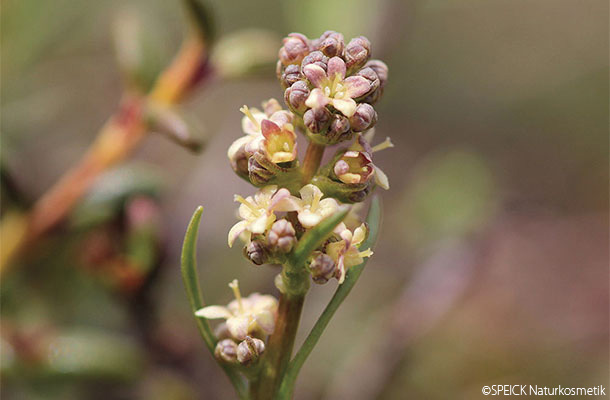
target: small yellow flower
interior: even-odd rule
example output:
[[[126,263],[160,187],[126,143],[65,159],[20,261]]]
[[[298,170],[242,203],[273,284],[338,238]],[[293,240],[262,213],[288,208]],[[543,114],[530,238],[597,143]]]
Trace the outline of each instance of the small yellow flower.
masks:
[[[236,153],[243,148],[250,155],[260,149],[265,139],[263,128],[263,121],[269,121],[280,128],[283,131],[286,124],[286,130],[294,131],[291,124],[292,116],[289,112],[281,109],[276,99],[271,99],[264,103],[265,113],[255,108],[251,109],[245,105],[239,109],[245,115],[242,119],[242,130],[246,135],[234,141],[227,151],[228,159],[232,160]]]
[[[292,124],[286,123],[281,126],[270,120],[266,119],[261,122],[262,135],[264,138],[262,142],[262,147],[267,158],[274,163],[290,162],[296,159],[297,153],[296,135]]]
[[[233,226],[229,232],[228,237],[228,243],[231,248],[236,239],[241,235],[245,242],[249,243],[251,234],[263,234],[268,230],[276,219],[275,212],[296,211],[300,206],[299,199],[290,195],[290,192],[284,188],[278,189],[277,185],[269,185],[259,190],[253,197],[248,195],[247,199],[235,194],[235,201],[240,202],[239,215],[242,219]]]
[[[269,334],[273,333],[278,305],[276,298],[270,295],[262,295],[258,293],[254,293],[242,299],[237,280],[233,280],[228,286],[233,290],[236,299],[232,301],[226,306],[222,306],[214,305],[205,307],[195,312],[196,316],[208,319],[225,319],[229,331],[232,337],[237,340],[243,340],[249,335],[255,336],[260,333]]]
[[[347,268],[361,264],[365,257],[369,257],[374,253],[369,249],[360,252],[359,247],[365,239],[367,235],[367,228],[365,224],[362,224],[358,227],[353,232],[346,228],[344,224],[340,224],[335,231],[341,239],[341,241],[329,243],[326,248],[326,253],[336,262],[339,284],[343,283],[346,275]]]
[[[308,184],[299,191],[301,197],[298,210],[297,208],[299,222],[306,228],[311,228],[318,224],[320,221],[336,212],[339,206],[338,202],[335,199],[331,198],[322,199],[323,195],[322,191],[316,186],[312,184]]]

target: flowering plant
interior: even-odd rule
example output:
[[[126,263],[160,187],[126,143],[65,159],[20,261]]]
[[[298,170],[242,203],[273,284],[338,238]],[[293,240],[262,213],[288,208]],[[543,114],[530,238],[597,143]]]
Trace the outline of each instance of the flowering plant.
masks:
[[[277,76],[284,90],[285,111],[276,99],[265,100],[261,109],[241,107],[244,136],[236,140],[227,151],[230,164],[235,173],[259,189],[254,195],[244,197],[237,195],[239,221],[228,231],[228,243],[231,248],[239,238],[244,244],[244,254],[254,265],[279,264],[283,268],[274,281],[280,298],[256,293],[242,298],[236,280],[230,283],[236,298],[226,306],[204,306],[196,272],[195,244],[202,208],[197,209],[187,230],[182,255],[182,272],[190,302],[204,340],[230,379],[242,399],[291,399],[298,372],[336,310],[354,285],[372,251],[379,227],[380,207],[378,199],[373,197],[366,222],[361,221],[351,204],[362,203],[377,186],[389,190],[388,178],[373,162],[373,152],[393,146],[388,139],[376,146],[371,146],[378,115],[373,106],[382,95],[388,76],[387,66],[379,60],[370,60],[371,45],[365,37],[357,37],[345,44],[342,34],[329,30],[319,38],[311,40],[301,34],[293,33],[284,39],[277,64]],[[311,282],[323,284],[334,278],[338,283],[338,289],[302,346],[293,357],[293,347],[301,312]],[[297,133],[303,134],[309,143],[301,164],[297,156]],[[321,165],[326,148],[343,143],[349,144],[338,149],[326,164]],[[212,319],[225,320],[213,331],[209,324]]]

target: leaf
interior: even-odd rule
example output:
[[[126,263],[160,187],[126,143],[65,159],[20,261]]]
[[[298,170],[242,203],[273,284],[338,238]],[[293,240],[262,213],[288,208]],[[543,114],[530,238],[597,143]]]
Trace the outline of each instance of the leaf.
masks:
[[[334,295],[316,322],[314,326],[301,347],[295,356],[291,361],[286,371],[276,398],[278,400],[287,400],[291,398],[295,383],[300,370],[309,355],[317,343],[323,332],[339,307],[354,286],[361,274],[368,260],[367,258],[363,263],[352,267],[348,270],[346,278],[343,284],[338,287]],[[378,234],[381,221],[381,208],[379,199],[376,195],[372,201],[367,218],[367,222],[370,228],[370,232],[368,237],[360,247],[364,249],[373,247],[377,239]]]
[[[327,237],[339,223],[341,223],[346,216],[350,208],[346,207],[345,208],[326,218],[319,223],[312,229],[305,233],[298,243],[298,244],[289,260],[289,264],[294,267],[298,267],[304,264],[307,259],[316,248],[320,246]]]
[[[198,233],[203,207],[199,206],[195,211],[188,226],[183,243],[181,258],[181,271],[183,280],[193,315],[198,310],[205,306],[199,283],[197,271],[196,252],[196,245]],[[206,319],[195,317],[199,331],[207,347],[213,355],[216,343],[216,340]],[[238,373],[225,364],[220,364],[238,393],[239,399],[247,399],[247,396],[244,383]]]

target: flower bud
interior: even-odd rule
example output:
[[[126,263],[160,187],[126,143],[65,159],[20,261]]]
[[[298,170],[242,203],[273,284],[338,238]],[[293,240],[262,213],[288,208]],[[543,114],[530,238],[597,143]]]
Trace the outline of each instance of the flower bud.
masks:
[[[257,361],[260,356],[265,350],[265,345],[262,340],[246,336],[245,340],[240,343],[237,347],[237,359],[242,365],[246,366],[251,364]]]
[[[293,226],[288,220],[284,219],[280,219],[273,224],[268,234],[268,241],[269,245],[283,253],[287,253],[292,250],[293,246],[296,242],[296,233]]]
[[[346,65],[348,69],[354,70],[364,65],[368,60],[370,56],[371,50],[371,46],[369,40],[363,36],[361,36],[351,40],[345,48],[345,57]]]
[[[267,117],[271,117],[275,112],[282,111],[282,107],[278,101],[274,98],[270,98],[269,100],[265,101],[262,103],[263,109],[264,112]]]
[[[317,251],[313,253],[313,259],[309,267],[310,272],[312,276],[313,281],[318,284],[323,284],[325,283],[334,276],[336,267],[335,268],[335,263],[332,258],[328,255],[321,252]]]
[[[287,88],[291,86],[296,82],[302,79],[302,73],[301,75],[300,65],[292,64],[285,67],[281,72],[280,77],[279,75],[280,82],[283,88]]]
[[[362,132],[373,127],[377,120],[377,114],[374,108],[370,104],[364,103],[360,103],[356,108],[354,115],[349,119],[350,125],[353,131],[358,132]]]
[[[370,68],[376,73],[379,79],[380,83],[380,87],[384,87],[387,81],[388,77],[388,67],[383,61],[374,59],[376,60],[369,60],[365,65],[365,67]]]
[[[368,81],[369,85],[369,91],[360,97],[361,98],[365,97],[370,94],[377,90],[380,86],[380,81],[375,71],[372,68],[366,67],[360,70],[355,76],[362,76]]]
[[[305,66],[311,64],[315,64],[319,66],[326,72],[327,70],[327,65],[330,58],[326,56],[320,51],[313,51],[302,60],[301,67],[301,72]]]
[[[292,33],[283,39],[283,45],[280,49],[278,55],[280,60],[284,65],[299,64],[309,52],[309,42],[306,36],[298,33]]]
[[[303,119],[305,125],[310,132],[315,133],[325,133],[329,127],[331,122],[331,114],[326,107],[319,107],[314,109],[310,109],[304,114]]]
[[[350,124],[348,118],[340,114],[334,114],[328,131],[326,136],[330,143],[337,143],[351,138]]]
[[[309,96],[310,92],[306,82],[302,80],[296,82],[290,87],[286,90],[284,95],[285,101],[287,105],[291,110],[297,114],[302,115],[306,111],[307,107],[305,104],[306,101]]]
[[[343,35],[334,31],[327,31],[317,40],[315,48],[328,57],[342,56],[345,47]]]
[[[235,363],[238,359],[238,346],[233,340],[229,339],[223,339],[217,343],[214,353],[215,357],[220,361],[223,361],[229,363]]]
[[[237,175],[247,180],[249,175],[249,170],[248,165],[250,156],[246,150],[246,145],[244,144],[229,152],[230,158],[229,157],[231,167]]]
[[[244,247],[244,254],[250,261],[256,265],[261,265],[265,263],[268,258],[268,254],[267,250],[261,241],[257,240],[253,240]]]

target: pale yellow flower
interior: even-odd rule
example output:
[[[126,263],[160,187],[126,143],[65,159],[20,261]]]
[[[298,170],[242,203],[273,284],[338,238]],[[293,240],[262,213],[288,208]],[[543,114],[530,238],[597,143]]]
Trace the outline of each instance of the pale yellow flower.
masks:
[[[196,316],[208,319],[225,319],[229,331],[232,337],[237,340],[243,340],[249,335],[255,336],[258,333],[270,334],[273,333],[278,305],[276,298],[270,295],[262,295],[258,293],[254,293],[242,299],[237,280],[233,280],[228,286],[233,290],[236,299],[232,301],[226,306],[222,306],[214,305],[205,307],[195,312]]]
[[[290,142],[290,134],[294,129],[291,124],[292,116],[289,112],[282,110],[274,99],[271,99],[264,104],[266,112],[261,111],[256,108],[250,108],[245,105],[239,109],[244,115],[242,118],[242,130],[246,135],[234,141],[229,148],[227,153],[228,158],[232,160],[236,153],[242,148],[250,155],[262,148],[265,139],[263,127],[263,121],[270,121],[283,132],[288,131],[284,136],[288,135],[287,141]],[[292,153],[294,147],[296,152],[296,145],[289,142],[289,150],[286,151]]]
[[[252,234],[264,234],[271,226],[276,219],[275,212],[282,212],[299,210],[301,200],[291,195],[287,189],[283,188],[278,189],[277,185],[270,185],[260,189],[254,196],[249,196],[246,198],[235,194],[235,201],[240,202],[239,215],[242,220],[235,224],[228,233],[228,243],[231,248],[236,239],[241,235],[245,242],[249,242]]]
[[[339,207],[338,202],[332,198],[328,198],[322,199],[323,195],[322,191],[316,186],[312,184],[308,184],[299,191],[301,198],[297,211],[298,213],[298,219],[302,226],[306,228],[311,228],[318,224],[320,221],[336,212]]]
[[[348,268],[362,263],[365,257],[369,257],[374,253],[369,249],[362,251],[358,249],[367,236],[367,228],[365,224],[362,224],[353,231],[353,232],[346,228],[344,224],[340,224],[335,232],[342,240],[329,243],[326,248],[326,252],[335,262],[339,276],[338,277],[339,284],[343,283],[345,278],[346,272]]]

